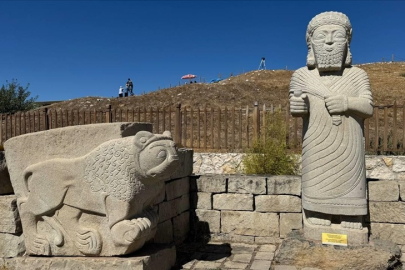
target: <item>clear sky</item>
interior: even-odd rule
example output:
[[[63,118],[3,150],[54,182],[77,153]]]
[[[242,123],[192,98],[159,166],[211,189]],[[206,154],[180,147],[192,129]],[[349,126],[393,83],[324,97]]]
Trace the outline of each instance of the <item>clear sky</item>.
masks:
[[[296,69],[305,65],[306,53],[305,33],[308,22],[317,14],[324,11],[340,11],[349,16],[353,27],[353,38],[351,46],[354,64],[390,60],[393,54],[395,60],[405,61],[405,1],[0,1],[0,85],[15,78],[23,85],[30,84],[29,90],[39,97],[38,101],[71,99],[89,96],[116,97],[120,86],[124,86],[128,78],[133,79],[135,95],[179,84],[181,76],[189,73],[197,75],[207,81],[217,78],[220,73],[222,78],[257,69],[262,57],[266,57],[266,69]]]

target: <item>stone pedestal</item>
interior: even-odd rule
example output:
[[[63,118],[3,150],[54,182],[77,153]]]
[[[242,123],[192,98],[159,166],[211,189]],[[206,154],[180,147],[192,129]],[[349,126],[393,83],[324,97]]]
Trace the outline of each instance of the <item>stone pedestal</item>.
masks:
[[[365,226],[362,230],[354,229],[343,228],[338,224],[331,224],[331,226],[322,226],[309,224],[304,217],[304,235],[305,239],[316,241],[322,241],[322,233],[341,234],[347,235],[348,242],[348,246],[363,245],[368,243],[368,230]]]
[[[81,270],[89,269],[106,270],[124,270],[128,269],[135,270],[170,270],[175,263],[176,257],[176,251],[174,246],[169,247],[167,246],[150,245],[144,247],[143,251],[127,257],[94,257],[90,258],[78,257],[20,257],[5,259],[0,259],[0,269],[17,270],[29,270],[33,269],[42,270],[68,270],[72,269]]]

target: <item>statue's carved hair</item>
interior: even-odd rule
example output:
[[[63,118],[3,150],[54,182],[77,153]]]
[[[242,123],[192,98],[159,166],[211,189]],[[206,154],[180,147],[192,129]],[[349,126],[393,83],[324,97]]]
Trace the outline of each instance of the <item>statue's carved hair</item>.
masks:
[[[348,17],[344,14],[339,12],[324,12],[317,15],[312,19],[308,25],[306,33],[306,40],[308,49],[307,62],[307,66],[310,68],[314,68],[316,63],[315,56],[311,44],[311,39],[312,35],[317,28],[324,25],[338,25],[343,27],[346,31],[348,39],[347,46],[347,52],[345,61],[344,66],[350,66],[352,62],[352,55],[350,51],[350,44],[352,36],[352,27]]]

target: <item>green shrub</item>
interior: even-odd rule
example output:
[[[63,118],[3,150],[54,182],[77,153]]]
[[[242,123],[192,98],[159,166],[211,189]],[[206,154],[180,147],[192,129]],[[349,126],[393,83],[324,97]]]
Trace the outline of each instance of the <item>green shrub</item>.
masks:
[[[405,73],[401,73],[400,76],[405,77]]]
[[[261,138],[255,141],[252,147],[246,151],[246,154],[243,159],[243,163],[246,174],[261,174],[284,175],[292,175],[297,173],[298,165],[298,159],[296,156],[288,154],[286,142],[286,124],[282,114],[279,110],[272,114],[266,112],[266,122],[264,127],[262,130]]]

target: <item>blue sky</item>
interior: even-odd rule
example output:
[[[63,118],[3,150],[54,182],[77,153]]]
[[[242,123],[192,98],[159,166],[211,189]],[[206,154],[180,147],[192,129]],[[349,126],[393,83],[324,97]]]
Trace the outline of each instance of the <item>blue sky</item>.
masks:
[[[124,86],[128,78],[133,79],[135,95],[178,84],[182,75],[193,73],[208,81],[221,75],[222,77],[258,69],[261,57],[266,57],[266,69],[296,69],[305,65],[306,53],[305,33],[308,22],[317,14],[324,11],[340,11],[349,16],[353,27],[353,38],[351,46],[354,63],[366,63],[392,59],[405,61],[405,1],[0,1],[0,85],[15,77],[23,86],[29,83],[31,94],[39,96],[39,101],[72,99],[89,96],[116,97],[120,85]]]

